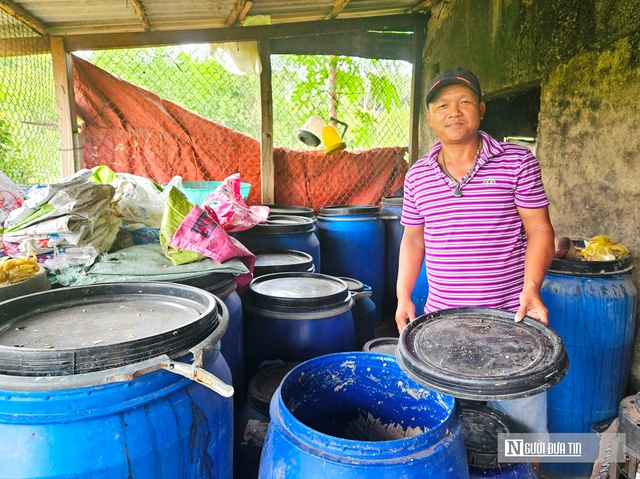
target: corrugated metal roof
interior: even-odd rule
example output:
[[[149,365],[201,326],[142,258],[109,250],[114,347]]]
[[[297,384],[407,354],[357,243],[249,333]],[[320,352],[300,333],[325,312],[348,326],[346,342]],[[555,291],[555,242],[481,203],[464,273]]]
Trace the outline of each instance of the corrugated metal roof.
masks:
[[[144,27],[134,8],[133,0],[14,0],[13,3],[19,6],[42,22],[50,35],[61,35],[95,33],[141,32]],[[188,1],[164,0],[136,0],[142,3],[152,30],[157,31],[224,27],[236,3],[236,0],[192,0]],[[334,4],[333,0],[254,0],[248,15],[269,15],[273,24],[317,20],[324,20],[333,9]],[[412,8],[422,3],[420,0],[350,0],[337,18],[348,18],[409,13]]]

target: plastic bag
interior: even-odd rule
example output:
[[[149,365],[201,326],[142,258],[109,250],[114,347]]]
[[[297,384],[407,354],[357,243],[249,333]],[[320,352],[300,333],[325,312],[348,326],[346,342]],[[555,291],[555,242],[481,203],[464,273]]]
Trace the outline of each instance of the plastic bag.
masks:
[[[586,243],[584,248],[578,252],[588,261],[613,261],[629,254],[629,250],[623,244],[612,242],[608,236],[604,235],[599,235],[592,238]]]
[[[190,203],[184,194],[177,187],[170,187],[168,190],[168,195],[159,232],[159,239],[162,249],[165,254],[172,262],[175,266],[200,260],[205,257],[199,253],[170,245],[171,240],[183,221],[192,210],[194,205]]]
[[[179,226],[169,244],[174,247],[197,252],[218,262],[222,263],[233,258],[239,258],[252,273],[255,263],[255,256],[243,245],[224,231],[215,220],[215,213],[208,206],[203,209],[196,205]],[[237,277],[238,286],[241,290],[251,281],[251,273]]]
[[[267,206],[247,206],[240,193],[241,183],[240,175],[237,173],[226,178],[221,185],[216,188],[201,204],[207,205],[215,212],[218,222],[226,232],[232,232],[243,231],[251,228],[257,224],[266,221],[270,211]]]
[[[0,170],[0,226],[8,217],[10,212],[22,206],[25,198],[25,195],[21,188],[17,185],[6,175]]]

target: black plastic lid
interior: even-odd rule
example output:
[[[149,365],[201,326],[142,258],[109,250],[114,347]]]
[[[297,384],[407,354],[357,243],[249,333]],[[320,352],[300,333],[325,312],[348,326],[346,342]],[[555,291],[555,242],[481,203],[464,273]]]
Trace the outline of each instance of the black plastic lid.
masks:
[[[215,296],[198,288],[171,283],[148,282],[144,283],[107,283],[58,289],[20,297],[0,304],[0,374],[27,376],[55,376],[88,373],[123,366],[163,355],[172,356],[186,351],[217,331],[226,310]]]
[[[498,435],[521,432],[517,424],[506,415],[494,409],[480,405],[476,406],[462,406],[463,416],[463,424],[462,433],[469,465],[484,468],[492,468],[499,467],[498,458]]]
[[[263,235],[268,234],[296,234],[313,232],[315,228],[315,220],[299,216],[287,215],[274,215],[268,217],[265,223],[261,223],[249,229],[242,232],[242,233],[253,234],[259,234]]]
[[[389,197],[383,197],[381,200],[381,205],[384,206],[403,206],[403,196],[391,196]]]
[[[434,390],[460,398],[479,400],[497,400],[522,398],[541,392],[555,385],[565,376],[569,366],[568,358],[562,340],[554,330],[527,316],[519,323],[513,322],[514,313],[498,309],[478,308],[459,308],[442,310],[422,316],[408,324],[401,334],[397,354],[398,363],[407,375],[421,384]]]
[[[364,291],[364,284],[360,281],[356,279],[352,278],[344,277],[337,277],[346,283],[348,288],[350,292],[360,292]]]
[[[345,283],[336,277],[315,273],[304,273],[289,272],[285,273],[277,273],[261,276],[252,280],[243,299],[248,302],[253,304],[279,310],[328,308],[342,306],[350,297],[350,293]]]
[[[373,215],[379,215],[381,209],[377,206],[369,205],[357,205],[353,206],[347,205],[337,205],[333,206],[327,206],[320,209],[318,216],[330,217],[337,216]]]
[[[297,362],[289,362],[270,366],[263,369],[251,378],[248,388],[248,394],[247,401],[256,411],[265,416],[269,416],[269,406],[272,398],[275,392],[288,372],[301,363]]]
[[[307,207],[299,206],[276,204],[267,205],[270,209],[270,216],[275,215],[291,215],[304,217],[311,218],[315,218],[315,213],[313,209]]]
[[[254,276],[256,277],[268,274],[282,272],[314,272],[313,258],[308,254],[301,251],[286,249],[269,249],[267,250],[257,250],[253,252],[256,257],[254,269]]]
[[[189,277],[176,279],[171,279],[165,280],[174,283],[187,285],[199,288],[212,293],[217,294],[229,288],[234,281],[235,278],[233,274],[229,273],[220,273],[210,272],[212,273],[198,274]]]
[[[632,255],[629,254],[621,258],[611,261],[574,261],[563,259],[554,258],[548,270],[549,273],[577,276],[608,276],[620,274],[630,273],[632,269]],[[572,239],[573,244],[578,247],[584,248],[587,240],[581,239]]]
[[[365,343],[363,347],[363,351],[370,352],[380,353],[384,354],[395,355],[397,344],[398,346],[398,338],[392,337],[382,337],[380,338],[376,338]]]

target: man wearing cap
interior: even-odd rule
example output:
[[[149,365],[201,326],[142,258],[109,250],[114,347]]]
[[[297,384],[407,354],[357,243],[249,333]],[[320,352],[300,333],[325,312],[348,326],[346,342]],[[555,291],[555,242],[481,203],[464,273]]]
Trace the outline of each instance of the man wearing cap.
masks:
[[[398,305],[395,318],[400,331],[421,312],[416,312],[410,297],[424,259],[430,288],[424,312],[463,307],[480,307],[499,308],[513,311],[516,323],[526,315],[548,324],[548,312],[540,296],[540,287],[554,254],[554,232],[548,216],[548,201],[542,184],[539,164],[531,152],[525,147],[499,141],[478,129],[485,112],[479,81],[473,73],[462,67],[443,71],[430,81],[426,97],[427,121],[439,139],[428,154],[417,161],[407,173],[405,180],[403,212],[401,222],[405,227],[401,245],[397,287]],[[546,428],[546,413],[543,426],[535,424],[536,418],[514,418],[534,432],[544,432]]]

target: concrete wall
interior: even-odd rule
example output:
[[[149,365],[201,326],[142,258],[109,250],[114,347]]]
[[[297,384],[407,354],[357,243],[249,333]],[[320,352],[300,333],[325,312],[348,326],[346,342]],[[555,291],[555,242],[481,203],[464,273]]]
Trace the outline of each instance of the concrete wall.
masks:
[[[463,66],[476,72],[487,98],[505,95],[538,84],[541,88],[537,154],[542,167],[545,186],[551,203],[550,214],[557,235],[590,237],[599,234],[606,234],[630,247],[635,256],[633,281],[640,288],[640,1],[634,0],[441,0],[431,10],[424,56],[425,85],[434,74],[451,67]],[[630,393],[640,391],[640,321],[638,321],[629,389]],[[424,119],[421,151],[426,153],[434,139]]]

